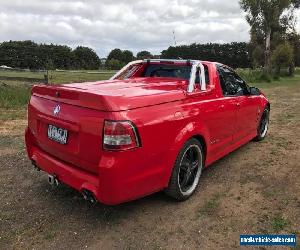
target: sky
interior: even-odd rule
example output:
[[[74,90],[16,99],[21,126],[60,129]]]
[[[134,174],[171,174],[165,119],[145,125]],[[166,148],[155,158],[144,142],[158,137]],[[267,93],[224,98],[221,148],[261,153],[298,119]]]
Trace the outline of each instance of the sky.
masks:
[[[249,26],[245,20],[245,14],[241,10],[237,0],[226,1],[214,0],[42,0],[0,0],[0,41],[17,40],[32,40],[39,43],[50,43],[67,45],[73,48],[79,45],[92,47],[100,57],[106,57],[110,50],[114,48],[128,49],[136,53],[142,50],[147,50],[157,55],[163,50],[174,44],[173,32],[174,30],[177,45],[185,44],[215,42],[222,43],[236,41],[249,41]],[[297,30],[300,31],[300,10],[296,14],[298,19]]]

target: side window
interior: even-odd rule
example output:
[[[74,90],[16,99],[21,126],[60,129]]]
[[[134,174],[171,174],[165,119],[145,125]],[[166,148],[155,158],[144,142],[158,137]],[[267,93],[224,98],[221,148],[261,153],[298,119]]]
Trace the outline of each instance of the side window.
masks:
[[[218,66],[218,70],[220,81],[221,86],[224,96],[239,96],[248,94],[248,91],[246,83],[233,71],[230,69],[226,67],[220,66]]]
[[[236,81],[242,89],[243,91],[243,95],[248,95],[250,90],[249,91],[249,87],[246,83],[238,74],[234,72],[235,77]]]

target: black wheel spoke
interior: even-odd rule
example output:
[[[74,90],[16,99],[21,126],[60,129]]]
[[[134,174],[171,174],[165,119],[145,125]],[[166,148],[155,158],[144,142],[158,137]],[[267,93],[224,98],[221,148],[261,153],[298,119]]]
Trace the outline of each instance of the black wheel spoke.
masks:
[[[199,161],[194,161],[194,163],[193,161],[190,168],[192,172],[194,170],[198,167],[199,164]]]
[[[189,155],[188,153],[189,157],[189,160],[192,161],[193,161],[193,152],[191,148],[189,150]]]
[[[180,167],[179,178],[179,183],[180,187],[183,192],[186,192],[192,188],[194,184],[196,179],[197,173],[199,173],[200,164],[199,163],[201,155],[200,156],[201,153],[196,145],[192,145],[185,153],[183,156]]]
[[[186,186],[187,185],[189,181],[191,176],[191,172],[189,171],[187,171],[186,174],[185,174],[181,184],[182,186]]]
[[[181,167],[180,165],[180,169],[184,170],[186,172],[189,168],[190,164],[189,160],[185,159],[182,161]]]

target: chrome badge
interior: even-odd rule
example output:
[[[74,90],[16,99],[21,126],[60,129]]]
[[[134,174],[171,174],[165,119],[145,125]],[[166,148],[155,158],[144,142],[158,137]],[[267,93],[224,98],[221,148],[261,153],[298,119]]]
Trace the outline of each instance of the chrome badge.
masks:
[[[57,116],[59,114],[60,110],[61,109],[59,103],[58,105],[54,107],[53,112],[54,115]]]

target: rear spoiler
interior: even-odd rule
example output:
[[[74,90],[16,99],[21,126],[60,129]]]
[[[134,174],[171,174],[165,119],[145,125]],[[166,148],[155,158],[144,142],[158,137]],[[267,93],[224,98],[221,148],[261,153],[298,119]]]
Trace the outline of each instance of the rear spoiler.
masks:
[[[206,88],[205,73],[204,67],[201,61],[197,60],[183,60],[163,59],[146,59],[144,60],[138,60],[130,62],[114,75],[110,78],[110,80],[114,80],[131,68],[132,66],[144,63],[159,62],[167,62],[178,63],[182,64],[187,63],[188,65],[192,65],[191,73],[190,75],[189,84],[187,90],[188,93],[192,93],[194,91],[195,87],[195,83],[197,71],[199,70],[200,85],[200,89],[205,92]]]

